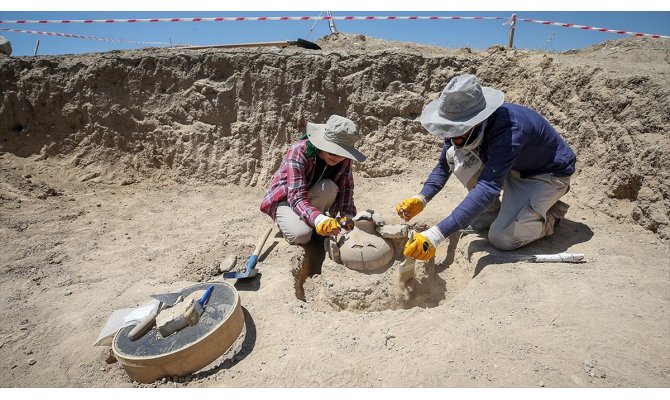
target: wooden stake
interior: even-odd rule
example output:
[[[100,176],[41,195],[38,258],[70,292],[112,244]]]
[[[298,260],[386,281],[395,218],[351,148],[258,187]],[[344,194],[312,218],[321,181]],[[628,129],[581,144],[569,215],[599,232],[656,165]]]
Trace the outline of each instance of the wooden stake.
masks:
[[[514,37],[516,21],[517,18],[516,14],[512,14],[512,16],[510,22],[509,40],[509,44],[508,46],[509,48],[513,48]]]
[[[328,18],[329,17],[331,17],[328,21],[329,28],[331,32],[332,33],[336,33],[338,32],[336,27],[335,22],[332,18],[332,13],[331,11],[327,11]]]

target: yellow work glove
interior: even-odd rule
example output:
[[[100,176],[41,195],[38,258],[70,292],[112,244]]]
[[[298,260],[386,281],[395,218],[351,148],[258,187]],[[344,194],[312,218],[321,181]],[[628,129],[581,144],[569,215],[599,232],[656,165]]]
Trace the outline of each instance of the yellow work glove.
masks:
[[[354,230],[353,229],[355,225],[354,222],[351,217],[347,216],[341,216],[338,220],[340,227],[348,231]]]
[[[414,217],[418,214],[424,209],[426,202],[424,198],[420,195],[416,195],[408,198],[397,204],[395,209],[398,214],[403,220],[408,221]]]
[[[316,221],[316,231],[319,235],[324,236],[330,236],[339,234],[340,230],[340,225],[336,219],[331,217],[327,217],[321,214]]]
[[[422,233],[418,233],[414,235],[413,240],[407,242],[405,246],[403,254],[407,257],[422,260],[428,260],[434,256],[436,251],[435,247]]]
[[[434,226],[429,229],[420,233],[415,233],[409,237],[409,239],[405,245],[405,248],[403,253],[405,256],[421,260],[428,260],[435,256],[437,246],[446,239],[437,226]]]

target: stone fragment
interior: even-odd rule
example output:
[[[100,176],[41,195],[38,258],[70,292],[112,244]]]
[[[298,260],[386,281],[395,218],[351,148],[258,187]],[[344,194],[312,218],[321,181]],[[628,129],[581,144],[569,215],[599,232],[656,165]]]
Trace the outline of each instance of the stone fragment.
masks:
[[[397,224],[393,225],[384,225],[377,228],[378,233],[385,239],[403,239],[407,238],[408,234],[408,226],[404,224]]]

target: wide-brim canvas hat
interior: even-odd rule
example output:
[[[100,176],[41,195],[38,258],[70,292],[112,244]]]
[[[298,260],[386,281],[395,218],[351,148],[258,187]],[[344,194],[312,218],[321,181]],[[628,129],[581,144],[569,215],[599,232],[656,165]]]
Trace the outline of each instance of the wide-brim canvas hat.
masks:
[[[480,86],[476,76],[468,74],[454,77],[447,85],[439,97],[425,106],[420,117],[420,122],[425,129],[436,135],[447,139],[461,136],[473,127],[486,119],[498,108],[504,103],[504,92],[493,88]]]
[[[338,115],[331,115],[325,124],[307,123],[306,133],[310,142],[318,149],[363,163],[367,158],[361,152],[354,148],[354,144],[361,138],[353,121]]]

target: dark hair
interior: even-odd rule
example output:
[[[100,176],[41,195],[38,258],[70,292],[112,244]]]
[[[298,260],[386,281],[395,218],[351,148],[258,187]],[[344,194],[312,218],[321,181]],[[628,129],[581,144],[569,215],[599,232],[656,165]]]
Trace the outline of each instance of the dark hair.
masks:
[[[306,147],[305,156],[308,157],[316,156],[320,150],[317,148],[308,140],[306,143]],[[300,140],[306,139],[308,138],[307,134],[303,134],[299,139]]]

